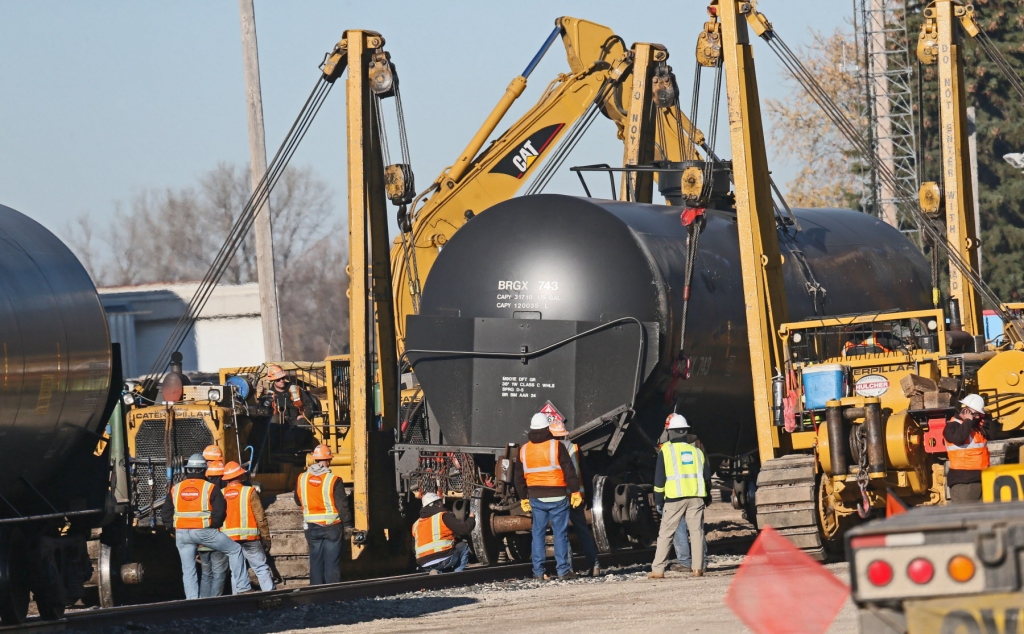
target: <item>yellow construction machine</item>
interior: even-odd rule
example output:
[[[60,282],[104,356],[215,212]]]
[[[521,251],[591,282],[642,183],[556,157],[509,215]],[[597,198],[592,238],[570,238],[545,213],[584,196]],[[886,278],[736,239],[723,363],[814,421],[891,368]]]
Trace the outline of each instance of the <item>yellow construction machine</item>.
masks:
[[[922,211],[945,219],[945,232],[931,237],[948,251],[950,266],[949,302],[942,308],[936,289],[933,309],[824,317],[789,324],[780,253],[758,102],[750,33],[762,38],[799,72],[802,68],[753,2],[717,0],[709,9],[711,16],[700,37],[706,42],[709,33],[721,44],[719,60],[726,75],[741,261],[753,380],[760,466],[755,497],[757,523],[774,527],[810,554],[823,558],[840,547],[843,530],[886,506],[887,496],[896,495],[911,506],[946,503],[944,427],[965,393],[981,393],[1011,439],[990,444],[994,462],[1014,461],[1024,426],[1024,349],[1020,317],[1001,305],[977,273],[977,240],[965,149],[967,131],[959,30],[976,31],[971,7],[954,0],[936,0],[927,7],[919,52],[923,62],[939,65],[943,188],[931,182],[922,187],[922,210],[911,209],[923,233],[937,232]],[[1008,342],[1000,349],[986,348],[981,309],[983,297],[1002,313]],[[813,76],[797,77],[815,95]],[[819,105],[831,104],[817,85]]]
[[[638,43],[630,47],[608,27],[574,17],[559,17],[550,36],[520,76],[514,77],[500,100],[456,161],[399,211],[399,236],[395,237],[391,260],[399,351],[404,349],[405,317],[417,313],[422,287],[440,250],[458,229],[480,212],[515,195],[531,178],[530,194],[541,190],[599,112],[615,122],[624,147],[624,165],[648,165],[657,160],[670,163],[698,159],[696,147],[704,148],[704,137],[678,108],[675,79],[667,65],[668,51],[659,44]],[[524,92],[528,78],[551,45],[560,36],[565,49],[570,72],[558,75],[544,90],[538,102],[481,152],[481,150],[513,103]],[[623,198],[637,180],[651,182],[651,171],[623,175]],[[541,165],[551,155],[551,165]]]
[[[679,110],[675,80],[667,64],[668,52],[661,45],[640,43],[629,48],[608,28],[567,16],[556,21],[556,29],[524,73],[516,79],[463,154],[429,189],[414,200],[412,171],[403,148],[403,163],[385,165],[378,100],[397,94],[397,80],[379,33],[349,30],[322,66],[324,82],[333,83],[346,69],[349,172],[350,289],[350,353],[315,362],[279,362],[292,382],[316,396],[322,411],[309,413],[306,448],[285,440],[288,430],[260,397],[266,390],[266,366],[223,368],[216,383],[183,386],[180,394],[139,389],[129,396],[128,447],[133,474],[135,523],[140,532],[155,533],[168,484],[180,476],[183,460],[211,443],[220,446],[226,458],[247,465],[266,505],[274,542],[272,561],[282,584],[303,584],[308,577],[307,548],[302,534],[301,513],[290,495],[315,443],[329,444],[334,454],[332,468],[349,486],[356,526],[342,570],[345,577],[382,574],[409,566],[408,530],[401,513],[414,498],[422,472],[422,457],[406,451],[398,467],[389,452],[396,439],[430,444],[425,408],[411,374],[404,376],[405,390],[398,390],[398,356],[404,315],[414,311],[421,278],[446,240],[472,217],[466,210],[482,210],[513,195],[569,128],[601,111],[619,124],[626,165],[646,165],[659,159],[678,183],[681,161],[697,159],[704,138]],[[477,153],[525,85],[526,78],[558,34],[562,36],[572,73],[559,76],[544,92],[539,102],[483,153]],[[653,171],[625,171],[621,189],[623,198],[651,200]],[[392,249],[390,271],[386,260],[385,196],[398,206],[402,232]],[[429,193],[434,195],[414,215],[405,211]],[[181,378],[180,359],[171,365],[171,374]],[[405,410],[399,419],[399,397]]]
[[[309,413],[305,422],[293,423],[273,416],[269,401],[262,401],[257,390],[266,367],[224,369],[217,384],[181,386],[180,356],[177,352],[159,397],[143,386],[125,398],[134,407],[127,413],[128,443],[133,478],[136,525],[141,532],[154,532],[169,483],[180,477],[182,461],[211,443],[220,446],[226,459],[247,465],[265,503],[274,539],[272,562],[281,584],[304,584],[308,578],[308,553],[302,533],[302,515],[292,496],[298,474],[307,466],[309,450],[317,443],[328,443],[335,454],[331,467],[350,487],[355,528],[348,540],[343,568],[345,577],[378,575],[407,568],[410,560],[408,537],[394,491],[393,462],[389,452],[395,426],[384,421],[397,419],[397,365],[387,250],[386,194],[402,195],[403,187],[412,186],[408,164],[384,165],[380,101],[397,94],[397,79],[380,33],[349,29],[326,59],[319,85],[327,89],[347,71],[346,85],[349,195],[350,355],[331,357],[321,363],[281,363],[294,383],[314,394],[327,409]],[[296,427],[306,442],[294,442]],[[390,419],[378,415],[388,411]]]

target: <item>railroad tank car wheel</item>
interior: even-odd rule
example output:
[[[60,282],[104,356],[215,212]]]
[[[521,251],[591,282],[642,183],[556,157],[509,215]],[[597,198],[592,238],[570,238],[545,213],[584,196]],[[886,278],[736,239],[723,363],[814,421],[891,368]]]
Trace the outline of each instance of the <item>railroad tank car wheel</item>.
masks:
[[[592,484],[592,531],[600,553],[608,553],[614,550],[628,545],[628,539],[622,526],[614,522],[612,515],[615,498],[615,489],[618,483],[617,479],[607,476],[594,476]]]
[[[530,562],[532,558],[532,534],[528,532],[517,532],[504,535],[504,539],[506,554],[510,562],[515,563],[521,563]]]
[[[0,622],[4,625],[16,625],[22,623],[27,616],[29,601],[26,552],[27,545],[20,529],[9,528],[0,528]]]
[[[109,608],[116,606],[114,585],[117,579],[117,568],[116,559],[114,555],[114,547],[101,542],[99,556],[97,563],[98,575],[98,585],[99,603],[102,608]]]
[[[490,504],[493,500],[493,493],[485,488],[480,494],[473,497],[470,504],[470,511],[475,516],[476,522],[470,537],[471,545],[479,563],[486,566],[492,566],[497,564],[501,548],[501,538],[493,533],[491,526],[491,518],[494,513],[490,508]]]
[[[65,610],[65,606],[61,604],[57,604],[45,602],[41,603],[37,603],[37,607],[41,620],[51,621],[60,619],[64,616]]]

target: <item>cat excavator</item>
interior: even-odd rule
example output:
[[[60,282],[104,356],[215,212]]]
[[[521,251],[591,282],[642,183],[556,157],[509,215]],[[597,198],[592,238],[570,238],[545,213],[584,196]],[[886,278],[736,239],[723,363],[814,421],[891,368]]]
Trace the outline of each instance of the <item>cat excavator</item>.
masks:
[[[624,142],[624,165],[646,165],[656,160],[673,164],[698,158],[698,148],[706,150],[704,136],[678,108],[678,87],[667,63],[668,51],[659,44],[638,43],[630,47],[608,27],[574,17],[561,17],[555,20],[555,28],[523,72],[512,80],[501,99],[454,163],[442,171],[432,184],[411,200],[402,200],[398,216],[400,232],[391,251],[391,267],[394,283],[395,325],[400,351],[404,349],[405,316],[417,313],[422,286],[440,250],[458,229],[488,207],[512,197],[532,178],[528,193],[539,193],[599,112],[616,123],[618,138]],[[481,152],[484,144],[525,89],[529,77],[558,36],[565,48],[569,71],[558,76],[544,89],[538,102]],[[623,196],[628,196],[632,185],[652,179],[650,172],[624,174]],[[541,166],[550,157],[551,164]]]

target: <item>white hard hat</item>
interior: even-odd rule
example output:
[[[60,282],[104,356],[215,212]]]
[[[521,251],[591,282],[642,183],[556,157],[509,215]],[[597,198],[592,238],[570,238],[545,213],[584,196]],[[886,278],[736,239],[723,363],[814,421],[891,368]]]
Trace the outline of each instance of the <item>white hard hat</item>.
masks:
[[[979,413],[985,413],[985,403],[983,397],[977,394],[969,394],[959,403]]]
[[[422,495],[421,503],[423,507],[425,507],[436,502],[440,501],[441,498],[436,494],[428,492]]]
[[[549,420],[546,414],[538,412],[532,416],[530,426],[531,430],[547,429],[549,426]]]
[[[667,429],[685,429],[690,428],[685,418],[681,415],[677,414],[673,414],[670,418],[669,423]]]

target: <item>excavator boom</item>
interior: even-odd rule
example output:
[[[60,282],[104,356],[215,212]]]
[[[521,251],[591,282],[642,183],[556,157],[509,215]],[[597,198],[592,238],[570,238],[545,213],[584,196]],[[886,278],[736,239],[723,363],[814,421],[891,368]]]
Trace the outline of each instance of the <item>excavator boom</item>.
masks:
[[[417,313],[421,288],[439,252],[455,232],[479,212],[514,196],[576,123],[585,124],[595,108],[615,122],[629,154],[631,138],[635,140],[634,156],[673,161],[695,158],[704,138],[679,111],[677,103],[657,108],[662,136],[650,147],[639,147],[649,135],[630,133],[628,122],[634,89],[633,75],[637,72],[639,50],[642,58],[641,95],[649,104],[654,65],[664,65],[669,55],[662,45],[637,44],[630,48],[611,29],[582,19],[563,17],[556,19],[556,28],[522,74],[513,79],[500,101],[454,164],[443,171],[414,201],[406,217],[399,222],[403,233],[396,238],[391,253],[399,350],[404,349],[405,316]],[[485,149],[481,149],[515,100],[523,93],[527,79],[542,55],[560,34],[571,73],[559,75],[544,91],[537,103]],[[654,125],[651,117],[640,126]],[[660,76],[670,77],[667,67]]]

